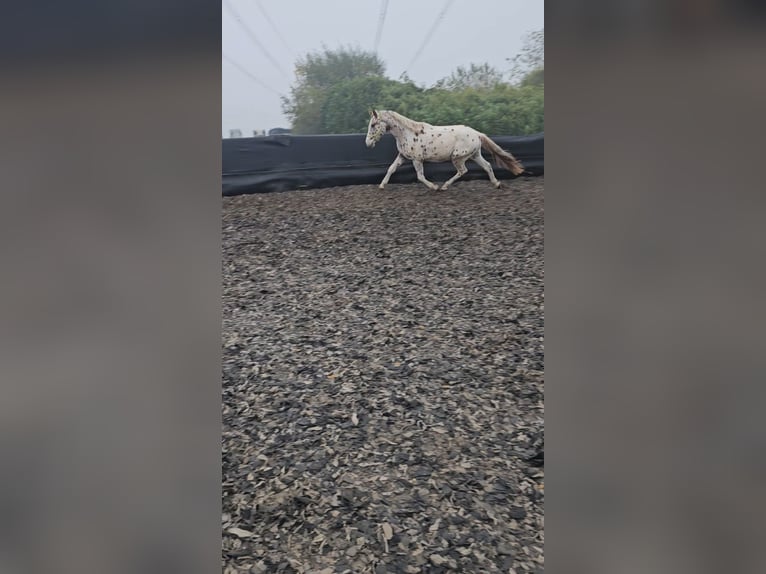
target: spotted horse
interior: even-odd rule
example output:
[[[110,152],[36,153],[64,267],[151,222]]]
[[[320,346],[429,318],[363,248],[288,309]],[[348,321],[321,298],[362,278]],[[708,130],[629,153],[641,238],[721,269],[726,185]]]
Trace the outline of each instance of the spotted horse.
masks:
[[[395,137],[398,153],[378,188],[384,189],[393,173],[406,160],[412,161],[418,180],[433,190],[445,190],[455,181],[468,171],[465,164],[470,158],[483,168],[496,188],[501,185],[494,174],[491,165],[481,154],[482,147],[489,151],[498,167],[504,167],[516,176],[524,172],[524,167],[514,156],[504,150],[484,134],[470,127],[462,125],[436,126],[416,121],[390,110],[372,110],[366,138],[367,148],[373,147],[387,131]],[[423,162],[444,162],[451,160],[458,172],[440,187],[425,178],[423,171]]]

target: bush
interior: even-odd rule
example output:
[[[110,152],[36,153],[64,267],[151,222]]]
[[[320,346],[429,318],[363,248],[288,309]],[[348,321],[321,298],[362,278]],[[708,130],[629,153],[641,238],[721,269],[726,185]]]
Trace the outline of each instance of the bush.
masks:
[[[489,89],[468,88],[456,91],[441,89],[423,90],[412,84],[406,84],[383,78],[360,78],[340,84],[332,89],[324,103],[321,118],[322,133],[361,133],[366,132],[370,108],[393,110],[413,119],[437,125],[464,124],[491,135],[527,135],[544,131],[544,91],[542,86],[527,86],[517,87],[501,84]]]

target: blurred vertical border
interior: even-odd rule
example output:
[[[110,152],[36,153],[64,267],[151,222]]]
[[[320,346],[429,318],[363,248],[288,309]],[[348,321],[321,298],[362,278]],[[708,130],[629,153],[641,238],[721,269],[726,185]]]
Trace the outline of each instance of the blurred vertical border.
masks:
[[[102,2],[75,0],[71,2],[22,2],[6,8],[0,23],[0,65],[4,79],[0,95],[0,172],[2,179],[0,226],[3,273],[0,285],[0,376],[4,388],[0,409],[0,571],[5,573],[210,572],[220,568],[220,66],[221,2],[195,0]]]
[[[764,7],[755,3],[719,1],[546,1],[546,296],[546,564],[551,572],[644,573],[766,572],[764,493],[766,433],[761,414],[766,403],[764,336],[764,249],[763,104],[766,100]]]

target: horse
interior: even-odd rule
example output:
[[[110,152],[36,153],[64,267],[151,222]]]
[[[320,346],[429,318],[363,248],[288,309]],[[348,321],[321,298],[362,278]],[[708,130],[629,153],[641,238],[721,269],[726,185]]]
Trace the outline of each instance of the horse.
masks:
[[[415,121],[391,110],[371,110],[367,134],[365,143],[368,148],[372,148],[387,131],[395,137],[398,155],[389,168],[378,188],[384,189],[391,176],[406,159],[412,161],[418,180],[433,190],[446,190],[452,183],[469,171],[465,166],[466,161],[471,159],[481,166],[487,173],[491,181],[497,189],[501,184],[494,175],[491,165],[481,154],[482,147],[491,153],[497,166],[507,168],[514,176],[524,172],[524,167],[513,155],[504,150],[483,133],[464,125],[434,126],[428,123]],[[423,171],[423,162],[444,162],[451,160],[458,172],[440,187],[425,178]]]

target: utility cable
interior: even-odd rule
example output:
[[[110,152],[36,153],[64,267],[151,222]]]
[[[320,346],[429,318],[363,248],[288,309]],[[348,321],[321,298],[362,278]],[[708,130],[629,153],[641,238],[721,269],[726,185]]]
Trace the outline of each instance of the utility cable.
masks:
[[[413,64],[420,56],[425,48],[447,12],[451,6],[454,0],[447,0],[445,5],[437,16],[433,24],[424,39],[421,45],[418,49],[407,67],[403,73],[403,76],[410,69]]]
[[[229,57],[226,53],[222,53],[223,58],[236,68],[242,73],[260,85],[264,88],[280,96],[280,93],[267,84],[265,83],[241,65]]]
[[[381,7],[377,29],[375,38],[374,49],[374,53],[377,54],[379,45],[386,16],[388,4],[388,0],[382,0]]]
[[[285,39],[276,26],[266,11],[262,4],[261,0],[257,0],[256,3],[264,18],[269,24],[275,33],[279,38],[284,46],[294,59],[295,55],[293,51],[287,43]]]
[[[282,74],[289,83],[289,77],[281,66],[273,56],[269,52],[252,31],[245,23],[241,17],[234,8],[230,1],[231,0],[224,0],[224,4],[235,19],[246,33],[251,40],[262,52],[269,60]]]

